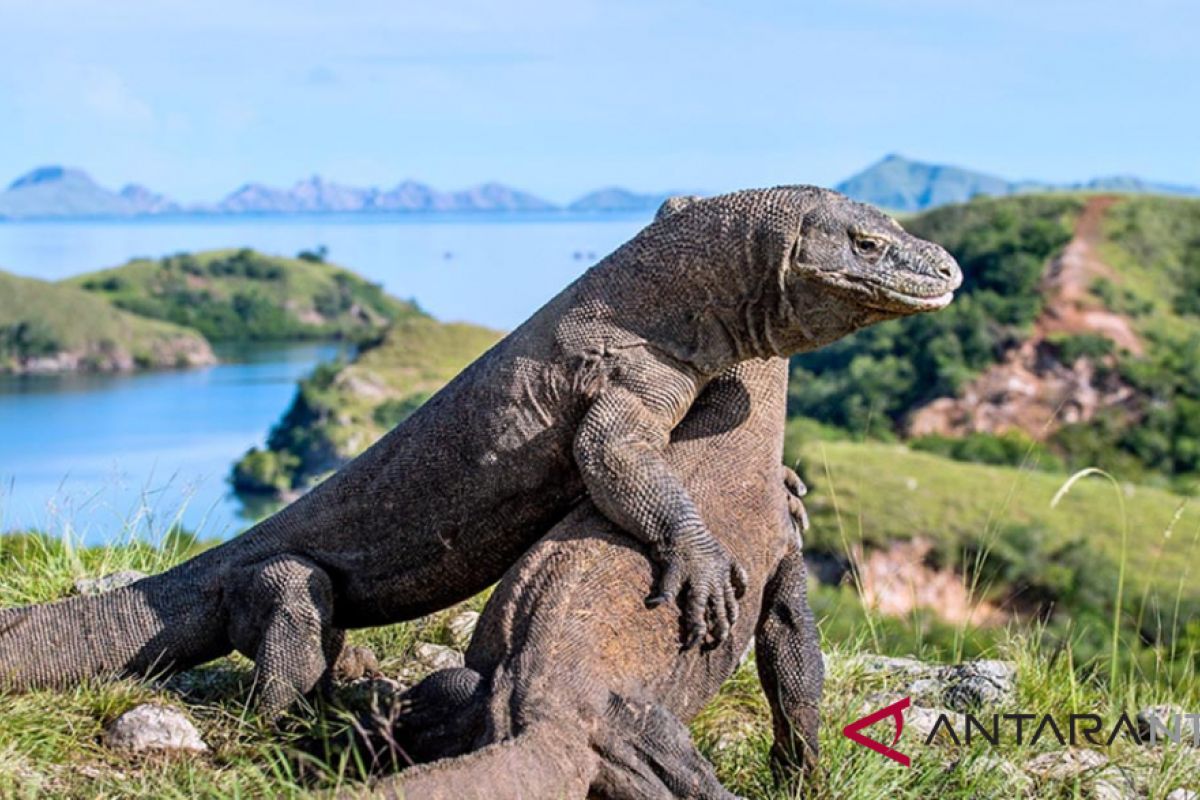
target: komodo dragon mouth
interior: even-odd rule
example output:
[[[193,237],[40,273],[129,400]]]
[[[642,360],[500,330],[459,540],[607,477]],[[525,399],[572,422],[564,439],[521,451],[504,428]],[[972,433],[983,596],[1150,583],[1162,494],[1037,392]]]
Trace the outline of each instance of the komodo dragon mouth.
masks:
[[[914,283],[911,287],[900,288],[859,276],[841,274],[835,275],[827,273],[820,278],[855,298],[864,306],[892,314],[906,314],[937,311],[947,306],[953,299],[958,284],[939,281],[931,286],[920,286]],[[944,291],[947,285],[954,286],[950,291]]]
[[[867,304],[879,309],[889,311],[909,309],[924,312],[929,312],[939,310],[947,306],[954,299],[954,291],[949,291],[936,295],[922,295],[898,290],[870,281],[862,281],[861,285],[867,287],[869,293],[877,294],[886,299],[886,302],[878,304],[872,302],[868,298]]]

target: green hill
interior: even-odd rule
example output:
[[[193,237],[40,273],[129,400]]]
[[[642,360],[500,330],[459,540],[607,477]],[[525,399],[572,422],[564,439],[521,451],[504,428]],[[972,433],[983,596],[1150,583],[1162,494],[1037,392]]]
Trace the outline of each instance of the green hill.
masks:
[[[1200,201],[1150,196],[1040,195],[976,201],[940,208],[904,221],[909,231],[942,243],[961,261],[965,275],[964,289],[947,311],[878,325],[817,352],[794,359],[790,411],[854,432],[884,438],[917,436],[925,448],[987,462],[1020,459],[1032,439],[1069,467],[1102,466],[1129,478],[1189,485],[1200,468],[1200,279]]]
[[[362,338],[379,334],[390,321],[421,314],[414,303],[389,297],[380,287],[340,267],[324,263],[322,255],[305,253],[303,259],[268,256],[248,249],[176,254],[156,260],[136,259],[124,265],[67,279],[68,283],[105,298],[123,310],[197,329],[212,341],[257,341],[326,338]]]
[[[196,333],[165,322],[143,319],[115,308],[105,301],[79,289],[0,272],[0,372],[124,371],[139,368],[188,366],[212,363],[215,359],[207,342]]]
[[[303,488],[313,480],[351,459],[420,406],[425,400],[501,337],[499,332],[466,323],[442,323],[421,315],[396,322],[381,340],[363,349],[351,364],[328,364],[300,383],[295,400],[269,435],[266,450],[251,449],[236,465],[233,472],[234,487],[245,493],[277,494]]]

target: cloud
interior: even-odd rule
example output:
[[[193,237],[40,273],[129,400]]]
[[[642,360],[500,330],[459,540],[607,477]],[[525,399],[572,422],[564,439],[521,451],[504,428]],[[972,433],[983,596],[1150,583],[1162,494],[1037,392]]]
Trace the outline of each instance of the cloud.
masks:
[[[107,121],[136,126],[145,126],[154,124],[156,116],[150,104],[136,95],[122,77],[110,68],[92,65],[80,67],[83,73],[81,82],[83,106]]]

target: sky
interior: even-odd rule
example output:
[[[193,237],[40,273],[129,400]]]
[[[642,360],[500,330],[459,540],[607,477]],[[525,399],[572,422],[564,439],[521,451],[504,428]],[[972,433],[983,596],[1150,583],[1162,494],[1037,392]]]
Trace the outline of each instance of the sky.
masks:
[[[640,190],[721,190],[780,183],[833,184],[888,153],[966,166],[1013,178],[1069,181],[1116,173],[1200,185],[1200,4],[1190,0],[1008,0],[1004,3],[963,0],[729,2],[629,0],[378,1],[242,0],[0,0],[0,184],[40,164],[78,165],[109,187],[136,181],[186,202],[215,200],[249,180],[284,186],[312,174],[355,185],[389,186],[410,177],[447,190],[496,179],[563,202],[598,186],[621,185]]]

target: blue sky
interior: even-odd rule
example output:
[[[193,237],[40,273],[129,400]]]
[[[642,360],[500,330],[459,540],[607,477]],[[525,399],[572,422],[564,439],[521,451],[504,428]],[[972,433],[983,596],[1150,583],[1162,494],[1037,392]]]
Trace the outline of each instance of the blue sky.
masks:
[[[985,169],[1008,177],[1071,180],[1118,172],[1200,185],[1200,4],[1188,0],[989,2],[958,0],[779,2],[504,0],[500,2],[340,2],[0,0],[0,183],[42,162],[82,166],[107,185],[138,181],[187,201],[215,199],[248,179],[283,185],[315,172],[348,183],[390,185],[408,176],[448,189],[496,178],[562,201],[598,185],[620,184],[639,189],[725,189],[783,182],[833,183],[888,152]]]

